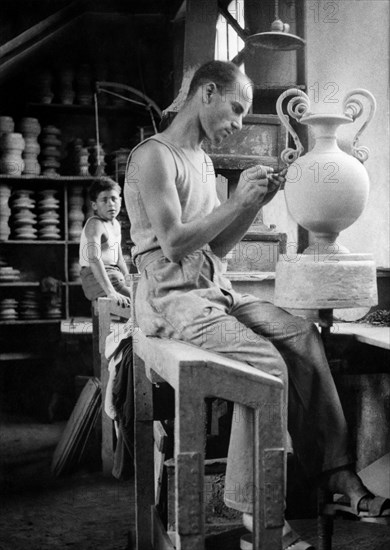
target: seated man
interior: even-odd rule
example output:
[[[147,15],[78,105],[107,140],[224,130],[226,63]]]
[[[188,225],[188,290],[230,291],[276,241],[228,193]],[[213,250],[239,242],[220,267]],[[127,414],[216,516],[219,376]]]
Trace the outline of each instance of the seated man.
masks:
[[[270,168],[257,165],[242,172],[236,190],[226,201],[220,204],[217,197],[212,162],[200,146],[205,137],[217,145],[227,136],[241,129],[243,117],[248,113],[252,99],[252,82],[231,63],[212,61],[200,67],[193,77],[185,104],[169,127],[136,147],[130,156],[124,193],[131,224],[132,239],[135,244],[133,256],[141,274],[135,303],[137,320],[144,334],[182,340],[209,350],[227,355],[283,379],[286,388],[285,397],[288,408],[288,429],[292,437],[294,450],[310,477],[331,491],[346,495],[357,515],[389,515],[390,502],[374,497],[354,472],[348,448],[347,427],[339,399],[325,356],[320,336],[315,326],[253,296],[236,293],[224,275],[221,260],[245,234],[259,210],[274,197],[285,173],[273,174]],[[251,527],[253,473],[252,468],[252,424],[248,409],[236,405],[229,449],[225,494],[226,504],[244,513],[245,524]],[[282,547],[295,550],[309,548],[285,523]]]
[[[94,213],[85,223],[80,239],[79,260],[81,267],[81,276],[82,286],[85,296],[92,301],[99,297],[107,296],[123,306],[130,305],[130,290],[126,283],[126,279],[129,275],[123,256],[121,246],[121,229],[117,217],[120,211],[121,203],[121,187],[114,181],[107,177],[94,180],[89,189],[89,195]]]

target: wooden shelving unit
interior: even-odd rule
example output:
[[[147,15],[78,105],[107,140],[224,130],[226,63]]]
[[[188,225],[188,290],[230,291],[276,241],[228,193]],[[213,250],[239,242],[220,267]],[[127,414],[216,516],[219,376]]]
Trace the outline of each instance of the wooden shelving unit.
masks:
[[[58,323],[62,320],[85,313],[88,305],[82,295],[80,282],[69,280],[69,269],[72,258],[77,256],[79,242],[69,239],[69,223],[68,198],[73,184],[82,185],[86,189],[95,177],[67,176],[50,177],[42,176],[16,176],[0,175],[0,183],[5,183],[11,187],[12,191],[25,188],[32,189],[38,191],[44,189],[55,188],[57,192],[57,197],[60,201],[61,236],[60,240],[22,240],[12,239],[0,242],[0,252],[6,259],[11,258],[13,267],[21,270],[21,280],[9,282],[0,282],[0,298],[17,297],[23,288],[38,287],[43,276],[52,276],[61,282],[63,290],[62,303],[62,315],[60,319],[12,320],[14,321],[0,320],[0,325],[8,325],[50,323]],[[37,259],[36,263],[41,265],[35,274],[36,280],[32,279],[31,270],[24,275],[24,269],[26,262],[24,258],[26,254],[31,257]],[[45,266],[48,256],[52,264],[56,263],[55,272],[50,274],[50,268]],[[81,293],[78,300],[70,294],[78,291]],[[84,302],[78,311],[77,306],[78,301]],[[22,280],[25,275],[27,280]]]

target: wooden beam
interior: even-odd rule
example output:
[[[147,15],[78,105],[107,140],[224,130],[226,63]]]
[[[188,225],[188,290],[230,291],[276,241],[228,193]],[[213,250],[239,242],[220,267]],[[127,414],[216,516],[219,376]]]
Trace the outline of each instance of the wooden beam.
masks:
[[[225,7],[221,6],[221,2],[218,2],[218,9],[221,14],[226,20],[228,23],[235,31],[244,42],[249,35],[249,32],[242,28],[237,21],[230,13]]]
[[[84,11],[83,9],[86,4],[86,0],[76,0],[66,7],[62,9],[31,27],[6,43],[0,47],[0,63],[14,55],[21,50],[33,44],[60,27],[79,16]]]
[[[68,26],[83,18],[83,10],[87,4],[86,0],[76,0],[68,6],[43,20],[9,41],[0,48],[0,80],[6,77],[23,61],[32,55],[36,53],[37,49],[42,47],[46,43],[62,32]]]

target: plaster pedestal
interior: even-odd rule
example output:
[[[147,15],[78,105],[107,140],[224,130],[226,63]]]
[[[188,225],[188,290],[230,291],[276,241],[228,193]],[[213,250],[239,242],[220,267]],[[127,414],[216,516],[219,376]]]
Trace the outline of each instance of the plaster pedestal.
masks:
[[[282,257],[277,264],[276,269],[275,296],[275,305],[289,309],[330,309],[377,305],[376,269],[372,254],[315,254],[307,255],[303,254],[290,261]]]

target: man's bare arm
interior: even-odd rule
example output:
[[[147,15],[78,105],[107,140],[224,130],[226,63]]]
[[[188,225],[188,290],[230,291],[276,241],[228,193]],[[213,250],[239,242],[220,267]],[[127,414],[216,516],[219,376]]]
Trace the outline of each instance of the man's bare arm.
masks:
[[[237,220],[245,219],[245,214],[251,216],[255,204],[258,209],[267,190],[268,183],[259,167],[247,170],[245,175],[241,177],[235,193],[226,201],[204,217],[187,223],[181,222],[182,211],[175,183],[176,169],[173,159],[164,151],[165,147],[157,143],[149,142],[134,152],[132,159],[132,164],[137,166],[138,187],[149,219],[165,256],[174,262],[178,262],[186,255],[210,243]],[[236,221],[239,226],[243,221]]]
[[[259,210],[273,199],[284,180],[285,170],[279,174],[272,174],[268,176],[267,189],[259,208],[257,202],[252,208],[248,208],[243,214],[236,219],[210,243],[210,247],[216,255],[222,258],[244,237],[256,216]]]

